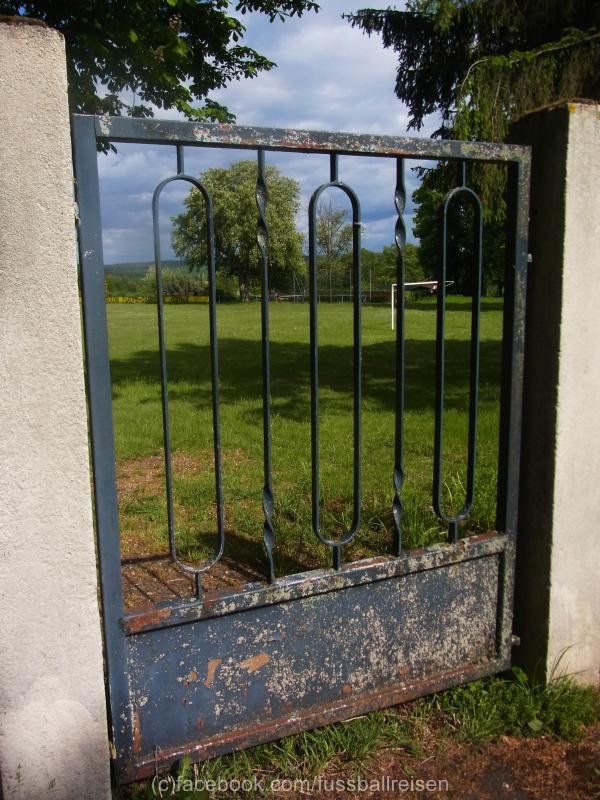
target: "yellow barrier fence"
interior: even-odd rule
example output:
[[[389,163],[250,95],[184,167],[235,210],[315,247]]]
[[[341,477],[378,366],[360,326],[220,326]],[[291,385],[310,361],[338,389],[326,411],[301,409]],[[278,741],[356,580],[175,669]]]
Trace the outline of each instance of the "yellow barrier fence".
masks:
[[[106,303],[144,304],[156,304],[156,298],[145,296],[106,296]],[[196,296],[192,295],[185,297],[180,296],[164,295],[164,304],[207,304],[209,300],[207,295]]]

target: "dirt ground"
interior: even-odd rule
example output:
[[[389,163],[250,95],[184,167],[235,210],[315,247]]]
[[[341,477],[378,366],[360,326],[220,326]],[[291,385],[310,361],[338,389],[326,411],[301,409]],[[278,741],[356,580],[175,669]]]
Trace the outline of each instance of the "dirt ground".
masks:
[[[414,769],[421,778],[447,779],[448,792],[420,793],[421,797],[450,797],[465,800],[569,800],[587,800],[600,797],[600,728],[596,727],[581,743],[569,743],[544,737],[533,739],[519,739],[503,736],[498,741],[479,748],[459,744],[439,756]]]
[[[437,752],[414,759],[399,753],[384,753],[363,773],[365,780],[379,783],[355,792],[349,776],[327,776],[320,791],[275,793],[275,797],[299,800],[308,796],[324,800],[332,799],[394,797],[473,800],[593,800],[600,797],[600,725],[587,730],[586,738],[575,744],[551,738],[519,739],[506,736],[485,745],[476,745],[448,742]],[[337,779],[345,782],[345,786],[326,783]],[[438,782],[435,788],[427,785],[427,781]],[[403,779],[409,783],[405,789],[399,782]]]

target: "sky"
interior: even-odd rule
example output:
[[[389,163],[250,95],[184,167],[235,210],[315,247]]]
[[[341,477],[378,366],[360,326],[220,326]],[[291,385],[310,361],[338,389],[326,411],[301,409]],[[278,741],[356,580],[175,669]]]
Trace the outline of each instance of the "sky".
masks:
[[[389,2],[341,2],[337,0],[322,0],[319,13],[272,23],[263,15],[255,13],[241,17],[246,27],[245,42],[277,63],[278,67],[253,79],[237,81],[210,96],[229,107],[239,125],[248,125],[400,135],[407,135],[407,110],[395,96],[396,54],[384,49],[378,36],[369,38],[340,16],[363,7],[388,8]],[[154,188],[164,178],[175,172],[175,152],[171,146],[119,145],[117,154],[99,155],[104,254],[105,263],[153,260],[151,205]],[[357,157],[340,157],[340,179],[351,185],[359,196],[363,212],[363,246],[376,251],[393,241],[395,217],[394,204],[395,160]],[[301,207],[296,223],[305,232],[309,196],[318,185],[328,180],[329,164],[326,155],[266,153],[266,160],[300,183]],[[253,157],[246,151],[186,148],[186,172],[197,175],[211,166],[225,166],[238,159]],[[187,186],[176,184],[161,197],[161,246],[164,259],[174,256],[170,245],[171,216],[180,212]],[[411,226],[412,206],[409,200],[406,217],[409,242],[412,238]],[[417,184],[414,175],[407,169],[408,197]],[[177,112],[158,110],[156,116],[177,119]],[[416,135],[428,136],[435,126],[434,120]]]

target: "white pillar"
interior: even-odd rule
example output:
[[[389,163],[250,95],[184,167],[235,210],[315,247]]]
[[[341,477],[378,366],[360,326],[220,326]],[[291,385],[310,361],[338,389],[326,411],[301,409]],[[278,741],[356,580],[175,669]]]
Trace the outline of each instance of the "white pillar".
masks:
[[[110,794],[108,739],[91,497],[80,317],[75,255],[73,190],[64,42],[61,34],[36,23],[1,18],[0,25],[0,683],[0,794],[5,800],[109,798]]]
[[[600,340],[600,104],[575,102],[532,113],[514,126],[513,141],[533,146],[530,248],[533,257],[528,280],[522,475],[516,597],[516,632],[522,637],[521,660],[526,667],[550,674],[562,654],[561,670],[574,673],[581,682],[598,685],[600,662]]]

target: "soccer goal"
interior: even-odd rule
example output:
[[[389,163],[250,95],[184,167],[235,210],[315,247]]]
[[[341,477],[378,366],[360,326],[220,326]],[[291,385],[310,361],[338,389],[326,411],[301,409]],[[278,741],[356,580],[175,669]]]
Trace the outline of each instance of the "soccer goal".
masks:
[[[438,283],[437,279],[432,281],[428,281],[405,283],[403,288],[406,290],[424,290],[432,294],[438,290]],[[395,328],[397,293],[397,283],[393,283],[391,286],[391,327],[393,331]],[[445,281],[445,288],[446,288],[454,283],[454,281]]]

